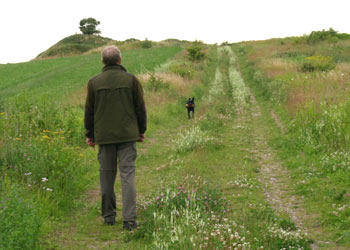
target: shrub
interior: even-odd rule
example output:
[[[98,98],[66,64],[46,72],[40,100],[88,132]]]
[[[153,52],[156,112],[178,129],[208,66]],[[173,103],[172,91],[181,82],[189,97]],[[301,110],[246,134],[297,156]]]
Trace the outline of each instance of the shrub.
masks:
[[[168,89],[170,85],[169,84],[168,82],[164,82],[160,77],[157,77],[153,72],[150,76],[150,78],[146,83],[146,89],[151,90],[149,91],[154,91],[156,92],[162,89]]]
[[[308,35],[300,36],[302,37],[297,37],[293,40],[295,44],[306,43],[313,44],[324,41],[332,43],[337,43],[339,39],[343,39],[342,40],[350,38],[350,35],[345,33],[339,33],[330,27],[329,30],[313,31]]]
[[[308,43],[315,43],[320,41],[324,41],[337,42],[338,40],[338,38],[337,31],[331,28],[330,27],[328,31],[327,31],[323,29],[322,31],[312,31],[309,36],[308,34],[306,41],[307,40]]]
[[[302,64],[301,69],[304,72],[323,71],[329,71],[335,68],[335,64],[333,62],[332,58],[327,56],[311,56],[305,58],[305,62]]]
[[[198,61],[204,58],[205,56],[205,55],[202,51],[203,47],[201,43],[199,42],[194,42],[191,47],[187,48],[188,56],[191,61]]]
[[[151,48],[152,46],[152,41],[150,41],[146,38],[143,42],[142,40],[142,48]]]

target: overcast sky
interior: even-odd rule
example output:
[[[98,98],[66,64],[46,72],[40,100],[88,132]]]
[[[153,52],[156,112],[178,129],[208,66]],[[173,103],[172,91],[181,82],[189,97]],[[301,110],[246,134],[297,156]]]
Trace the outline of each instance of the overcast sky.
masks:
[[[84,18],[93,17],[102,23],[97,27],[102,31],[101,35],[117,40],[124,40],[129,38],[146,39],[158,41],[170,38],[182,39],[191,41],[198,39],[207,43],[236,42],[246,40],[260,40],[276,37],[297,36],[309,33],[314,30],[327,29],[331,27],[340,32],[350,33],[350,17],[349,13],[350,1],[346,0],[215,0],[208,1],[202,0],[96,0],[0,0],[0,11],[1,34],[0,43],[0,63],[11,63],[28,61],[34,58],[40,53],[67,36],[79,33],[79,21]]]

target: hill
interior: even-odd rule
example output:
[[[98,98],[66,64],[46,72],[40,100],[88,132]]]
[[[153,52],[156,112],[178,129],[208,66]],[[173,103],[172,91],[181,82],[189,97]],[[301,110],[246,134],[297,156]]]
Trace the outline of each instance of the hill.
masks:
[[[70,36],[63,39],[45,51],[39,54],[35,59],[41,59],[61,57],[80,55],[86,53],[99,53],[102,46],[111,45],[115,45],[119,47],[122,51],[133,49],[159,47],[183,47],[187,44],[191,43],[183,40],[173,39],[167,39],[163,41],[158,42],[154,42],[146,39],[142,41],[137,39],[131,38],[124,41],[119,41],[104,37],[95,35],[90,35],[76,34],[71,36]]]
[[[39,54],[35,59],[40,59],[54,57],[70,56],[74,55],[78,55],[93,49],[100,47],[109,43],[113,41],[112,39],[94,35],[75,34],[71,36],[64,38],[54,45],[47,50]]]

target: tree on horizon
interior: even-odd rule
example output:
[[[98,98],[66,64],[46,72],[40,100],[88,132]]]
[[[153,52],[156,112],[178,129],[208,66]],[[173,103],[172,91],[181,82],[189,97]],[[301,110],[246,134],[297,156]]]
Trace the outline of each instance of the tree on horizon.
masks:
[[[85,18],[81,20],[80,19],[80,24],[79,28],[84,35],[90,35],[97,34],[101,33],[101,31],[96,29],[96,27],[101,23],[95,19],[91,17],[88,18]]]

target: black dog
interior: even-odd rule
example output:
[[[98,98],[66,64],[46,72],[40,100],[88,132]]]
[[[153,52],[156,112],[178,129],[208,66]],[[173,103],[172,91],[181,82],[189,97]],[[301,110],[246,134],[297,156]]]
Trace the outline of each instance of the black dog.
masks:
[[[193,119],[194,117],[194,110],[195,108],[194,97],[190,98],[189,98],[186,104],[186,106],[188,113],[188,119],[192,118],[190,117],[190,112],[192,112],[192,117]]]

